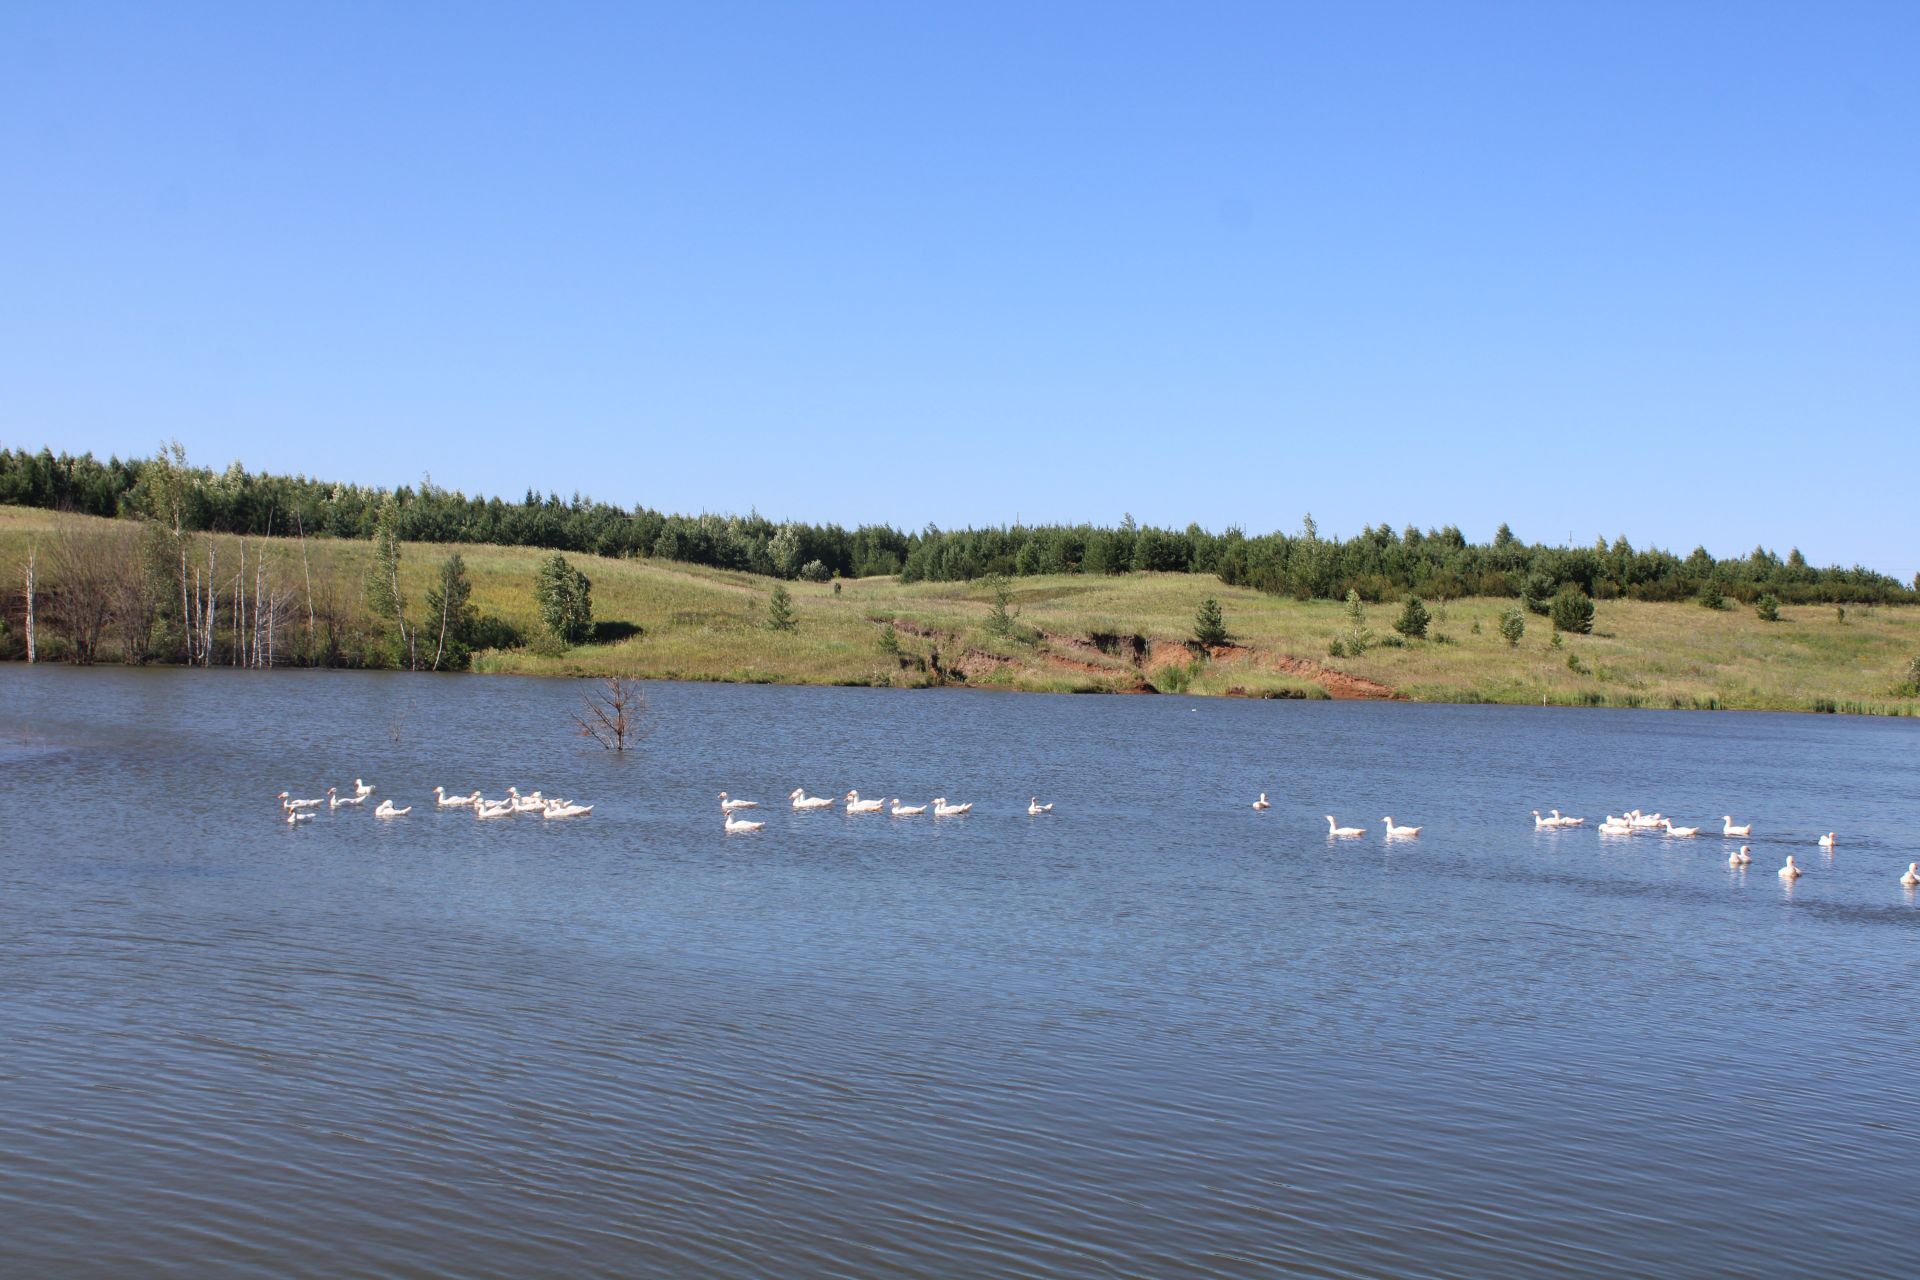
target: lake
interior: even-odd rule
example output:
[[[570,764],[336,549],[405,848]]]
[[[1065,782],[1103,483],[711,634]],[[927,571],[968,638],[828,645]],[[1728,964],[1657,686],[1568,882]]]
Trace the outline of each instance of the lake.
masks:
[[[1920,726],[1911,721],[1799,716],[649,684],[649,737],[622,757],[569,734],[584,683],[507,678],[0,667],[0,1274],[23,1276],[834,1276],[838,1277],[1893,1276],[1920,1274],[1920,903],[1896,881],[1920,850]],[[499,796],[510,783],[595,805],[588,819],[484,821],[433,805],[432,785]],[[793,789],[975,802],[958,820],[792,812]],[[362,776],[413,813],[391,822],[349,809],[288,829],[273,794],[315,796]],[[1633,806],[1703,826],[1699,839],[1600,838],[1591,825]],[[760,800],[761,833],[723,834],[718,790]],[[1750,868],[1730,870],[1719,815],[1757,823]],[[1531,808],[1585,815],[1586,829],[1535,831]],[[1370,832],[1331,843],[1323,814]],[[1789,888],[1774,873],[1791,852],[1807,874]],[[1387,843],[1382,814],[1425,832]]]

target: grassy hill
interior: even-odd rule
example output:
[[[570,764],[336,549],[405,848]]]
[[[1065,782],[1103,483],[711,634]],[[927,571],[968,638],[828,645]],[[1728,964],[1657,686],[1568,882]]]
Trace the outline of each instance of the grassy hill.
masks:
[[[563,651],[487,650],[474,660],[480,672],[918,687],[942,682],[1021,690],[1411,698],[1424,700],[1735,709],[1824,710],[1903,715],[1920,713],[1920,700],[1900,692],[1909,661],[1920,653],[1920,608],[1849,606],[1843,621],[1832,606],[1783,607],[1779,623],[1762,622],[1746,607],[1713,612],[1697,605],[1601,601],[1591,636],[1554,637],[1547,620],[1530,614],[1521,644],[1511,649],[1498,631],[1507,599],[1433,600],[1430,639],[1330,659],[1329,644],[1349,627],[1343,605],[1271,597],[1195,575],[1055,576],[1013,580],[1011,635],[989,630],[992,596],[984,584],[917,583],[874,577],[832,585],[789,582],[799,629],[789,635],[765,627],[770,579],[664,561],[606,559],[569,556],[591,579],[598,641]],[[531,584],[543,550],[463,545],[476,607],[534,637],[539,631]],[[264,552],[288,582],[309,570],[348,607],[358,609],[369,544],[309,539],[306,567],[297,541],[248,539],[249,557]],[[107,529],[116,523],[0,506],[0,570],[15,613],[26,542],[50,537],[61,520]],[[1201,599],[1218,598],[1234,643],[1198,657],[1186,646]],[[407,544],[403,583],[417,612],[438,565],[454,547]],[[1366,627],[1388,637],[1398,605],[1367,606]],[[239,547],[223,539],[221,563],[236,564]],[[897,652],[882,648],[887,622],[893,622]]]

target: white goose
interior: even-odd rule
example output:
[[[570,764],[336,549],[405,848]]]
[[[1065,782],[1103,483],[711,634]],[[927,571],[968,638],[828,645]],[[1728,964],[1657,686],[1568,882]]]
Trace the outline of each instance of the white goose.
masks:
[[[549,819],[561,819],[588,816],[593,810],[593,805],[581,805],[565,800],[550,800],[542,811],[543,817]]]
[[[311,812],[293,810],[289,809],[286,813],[285,821],[287,825],[292,826],[302,822],[312,822],[315,815]]]
[[[1698,836],[1699,827],[1683,827],[1675,826],[1670,820],[1664,820],[1663,824],[1666,834],[1671,837],[1686,838]]]
[[[1364,836],[1364,829],[1353,827],[1339,827],[1332,815],[1326,815],[1330,830],[1330,837],[1344,838]]]
[[[890,810],[890,814],[895,817],[906,817],[924,814],[926,810],[927,805],[910,806],[904,805],[896,798]]]
[[[1036,816],[1051,812],[1054,807],[1052,801],[1042,806],[1038,801],[1036,796],[1031,796],[1027,811],[1030,816]]]
[[[1258,799],[1250,806],[1257,811],[1263,811],[1271,807],[1265,792],[1261,792]]]
[[[337,788],[330,788],[328,790],[328,802],[330,811],[346,806],[358,806],[364,804],[365,796],[363,795],[350,798],[338,796]]]
[[[1819,847],[1830,849],[1836,847],[1836,838],[1835,833],[1829,832],[1819,838],[1818,843]]]
[[[1628,817],[1632,826],[1637,829],[1644,829],[1661,827],[1667,820],[1660,814],[1647,815],[1636,809],[1629,812]]]
[[[1910,862],[1907,872],[1900,878],[1900,884],[1904,887],[1909,889],[1920,887],[1920,863]]]
[[[1609,821],[1601,824],[1597,829],[1601,835],[1610,836],[1632,836],[1634,828],[1626,822],[1616,822],[1610,819]]]
[[[763,821],[751,821],[735,817],[732,812],[723,812],[723,824],[725,832],[729,834],[742,834],[757,831],[763,828],[765,824]]]
[[[354,779],[355,796],[363,800],[374,792],[375,787],[369,784],[365,784],[361,778]]]
[[[1532,810],[1532,814],[1535,820],[1535,830],[1546,829],[1552,829],[1558,825],[1554,819],[1542,816],[1539,810]]]
[[[476,819],[492,819],[512,816],[517,812],[511,799],[493,802],[482,799],[476,799],[475,808]]]
[[[515,812],[532,812],[542,810],[546,807],[546,799],[539,789],[521,796],[516,787],[509,786],[507,790]]]
[[[1552,809],[1552,820],[1555,826],[1560,828],[1582,826],[1585,822],[1584,817],[1573,817],[1561,815],[1559,810]]]
[[[846,813],[853,814],[876,813],[882,809],[885,803],[884,799],[862,801],[857,790],[850,790],[846,798]]]
[[[374,811],[375,816],[383,818],[390,818],[408,815],[411,811],[411,806],[400,808],[395,807],[390,799],[381,802]]]
[[[750,809],[759,807],[758,802],[754,801],[729,798],[728,792],[722,791],[719,795],[720,804],[723,812],[729,813],[743,809]]]
[[[834,803],[832,799],[823,797],[807,797],[803,788],[796,787],[789,795],[793,808],[797,810],[814,810],[831,807]]]
[[[475,802],[478,792],[466,795],[446,795],[444,787],[436,785],[434,789],[437,807],[445,808],[450,807],[471,807]]]
[[[1386,836],[1391,837],[1409,837],[1418,836],[1422,830],[1422,826],[1396,826],[1389,815],[1382,820],[1386,827]]]
[[[1723,835],[1729,837],[1750,837],[1752,833],[1752,824],[1738,825],[1734,824],[1730,815],[1723,815]]]
[[[1731,867],[1743,867],[1751,863],[1750,846],[1742,845],[1730,855],[1728,861]]]
[[[283,810],[290,811],[316,809],[326,802],[324,798],[314,799],[298,799],[292,798],[289,792],[283,790],[277,797],[282,803]]]
[[[1802,870],[1795,865],[1793,857],[1789,854],[1785,864],[1777,873],[1781,879],[1790,881],[1799,877],[1803,874]]]
[[[948,804],[945,797],[939,797],[932,801],[933,810],[935,817],[948,817],[966,815],[973,807],[973,803],[969,803],[953,805]]]

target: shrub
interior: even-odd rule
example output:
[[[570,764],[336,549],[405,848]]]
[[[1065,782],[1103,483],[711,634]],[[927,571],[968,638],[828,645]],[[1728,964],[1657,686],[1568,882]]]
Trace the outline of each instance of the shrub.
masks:
[[[881,652],[890,656],[897,656],[900,648],[897,629],[890,619],[882,629],[878,643]]]
[[[793,632],[797,630],[797,621],[793,610],[791,595],[783,583],[776,582],[772,588],[769,600],[768,613],[768,628],[778,632]]]
[[[1755,612],[1759,620],[1766,622],[1780,622],[1779,607],[1781,602],[1771,593],[1761,595],[1755,602]]]
[[[1227,644],[1229,639],[1220,606],[1216,598],[1207,597],[1201,603],[1196,614],[1194,636],[1197,643],[1208,648]]]
[[[1553,599],[1549,611],[1551,622],[1556,632],[1569,632],[1577,634],[1589,634],[1592,630],[1594,615],[1594,603],[1584,592],[1570,584],[1560,589]]]
[[[1398,619],[1394,623],[1394,630],[1409,639],[1422,638],[1426,636],[1431,615],[1417,596],[1409,596]]]
[[[1702,607],[1712,610],[1724,610],[1727,606],[1725,598],[1717,585],[1711,581],[1702,586],[1696,598],[1698,602]]]
[[[1581,675],[1588,675],[1592,672],[1583,664],[1577,652],[1567,654],[1566,666],[1571,672]]]
[[[1917,655],[1908,661],[1906,668],[1906,684],[1913,686],[1920,686],[1920,655]]]
[[[1525,632],[1526,627],[1524,611],[1515,606],[1503,612],[1500,622],[1500,633],[1506,640],[1510,648],[1517,647]]]
[[[550,635],[568,646],[586,641],[592,630],[592,611],[589,579],[557,552],[542,562],[536,577],[536,597],[541,619]]]
[[[831,570],[820,560],[816,559],[808,562],[799,571],[798,576],[803,580],[813,582],[827,582],[831,576]],[[836,593],[838,588],[836,583]]]
[[[1347,654],[1343,640],[1337,636],[1328,645],[1328,655],[1333,658],[1345,658]]]

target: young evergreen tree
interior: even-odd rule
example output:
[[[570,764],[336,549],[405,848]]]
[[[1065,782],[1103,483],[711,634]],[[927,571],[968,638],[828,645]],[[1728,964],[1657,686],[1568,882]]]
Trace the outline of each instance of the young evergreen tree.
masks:
[[[1549,611],[1550,619],[1555,632],[1566,632],[1578,634],[1589,634],[1592,630],[1594,615],[1594,602],[1583,592],[1570,584],[1561,588],[1552,599]]]
[[[1201,602],[1196,614],[1194,633],[1195,641],[1201,646],[1209,648],[1228,644],[1229,638],[1220,606],[1216,598],[1208,597]]]
[[[1777,622],[1781,620],[1779,612],[1780,602],[1774,595],[1768,593],[1760,596],[1755,602],[1756,615],[1760,620],[1768,622]]]
[[[768,628],[778,632],[793,632],[797,630],[797,620],[793,610],[790,593],[783,583],[776,582],[770,594],[768,610]]]
[[[584,642],[591,635],[593,623],[589,579],[557,552],[541,563],[536,580],[536,599],[543,624],[552,635],[565,644],[574,645]]]
[[[1424,638],[1427,634],[1430,618],[1429,612],[1417,596],[1409,596],[1398,619],[1394,622],[1394,629],[1407,639]]]

